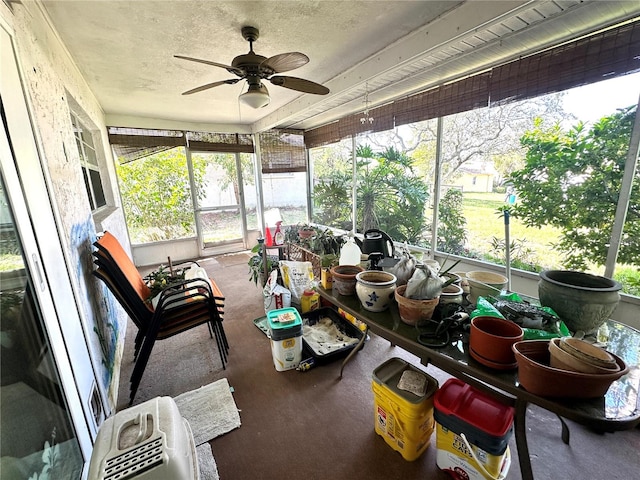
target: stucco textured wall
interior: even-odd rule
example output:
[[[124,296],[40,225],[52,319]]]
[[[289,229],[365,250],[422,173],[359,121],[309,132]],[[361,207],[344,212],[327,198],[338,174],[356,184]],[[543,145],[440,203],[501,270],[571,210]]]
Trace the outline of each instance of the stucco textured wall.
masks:
[[[51,232],[61,239],[83,325],[78,325],[78,333],[85,335],[103,394],[107,395],[109,405],[114,406],[116,402],[120,359],[126,326],[126,315],[92,274],[93,266],[91,256],[96,233],[104,227],[94,221],[87,197],[76,144],[70,122],[70,103],[81,110],[81,117],[95,129],[100,158],[111,158],[110,152],[103,147],[108,145],[103,111],[64,47],[47,23],[40,6],[33,1],[22,4],[14,3],[12,23],[14,29],[17,53],[38,142],[43,171],[48,181],[53,210],[58,222],[58,232]],[[113,208],[109,217],[104,219],[124,243],[127,239],[124,217],[118,208]],[[107,161],[111,186],[116,184],[112,161]],[[117,198],[117,192],[111,192],[106,198]]]

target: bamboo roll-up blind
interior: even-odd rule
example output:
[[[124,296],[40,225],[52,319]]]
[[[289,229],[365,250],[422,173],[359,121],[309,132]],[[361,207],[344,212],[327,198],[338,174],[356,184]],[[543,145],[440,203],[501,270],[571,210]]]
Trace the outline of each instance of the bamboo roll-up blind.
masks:
[[[502,103],[521,100],[560,91],[610,78],[640,71],[640,20],[603,31],[493,67],[485,71],[399,99],[383,107],[384,114],[380,113],[381,124],[377,125],[376,107],[369,114],[376,119],[370,131],[379,131],[401,125],[435,118]],[[362,128],[356,120],[362,114],[357,114],[305,132],[305,143],[308,148],[334,143],[361,132]]]
[[[282,129],[273,129],[259,134],[261,164],[263,173],[303,172],[307,170],[306,152],[303,133],[301,130]]]

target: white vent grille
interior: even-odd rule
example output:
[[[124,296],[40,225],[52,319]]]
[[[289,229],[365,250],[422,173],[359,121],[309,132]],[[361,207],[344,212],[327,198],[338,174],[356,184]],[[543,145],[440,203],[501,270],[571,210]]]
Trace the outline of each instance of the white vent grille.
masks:
[[[123,410],[105,420],[98,433],[90,461],[88,478],[92,480],[174,480],[197,480],[199,477],[195,444],[189,424],[181,415],[175,402],[171,397],[157,397],[148,401]]]
[[[132,449],[121,455],[106,460],[105,465],[104,480],[123,480],[135,478],[143,472],[163,464],[163,445],[162,438],[157,438],[149,442],[140,445]]]
[[[103,422],[105,418],[104,410],[103,408],[101,399],[96,383],[94,382],[91,389],[90,404],[90,410],[92,413],[92,417],[96,431],[97,431],[100,426]]]

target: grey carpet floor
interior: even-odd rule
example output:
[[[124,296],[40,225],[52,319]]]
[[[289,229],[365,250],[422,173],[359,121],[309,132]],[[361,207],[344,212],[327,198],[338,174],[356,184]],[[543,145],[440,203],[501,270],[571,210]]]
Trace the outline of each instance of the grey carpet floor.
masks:
[[[294,477],[310,480],[366,478],[373,480],[428,478],[434,480],[451,478],[436,467],[436,439],[434,434],[430,448],[416,461],[407,462],[374,432],[374,401],[371,385],[373,370],[391,357],[402,358],[423,369],[442,383],[450,377],[436,368],[421,366],[418,358],[374,335],[346,368],[342,380],[338,379],[340,362],[327,364],[303,373],[295,371],[279,372],[275,370],[268,340],[252,321],[264,315],[261,290],[248,281],[248,269],[245,256],[207,262],[205,266],[227,296],[224,325],[231,346],[228,368],[221,370],[214,342],[209,341],[206,327],[157,343],[142,381],[136,403],[151,395],[176,395],[225,377],[234,389],[234,398],[241,413],[242,427],[210,442],[221,480],[267,480]],[[527,418],[528,439],[534,474],[539,479],[572,478],[597,479],[621,479],[637,478],[640,467],[640,429],[611,434],[598,434],[570,421],[571,445],[564,445],[560,437],[560,425],[556,417],[537,407],[530,407]],[[509,442],[513,457],[508,479],[521,480],[514,438]],[[128,390],[128,374],[123,371],[119,395]]]

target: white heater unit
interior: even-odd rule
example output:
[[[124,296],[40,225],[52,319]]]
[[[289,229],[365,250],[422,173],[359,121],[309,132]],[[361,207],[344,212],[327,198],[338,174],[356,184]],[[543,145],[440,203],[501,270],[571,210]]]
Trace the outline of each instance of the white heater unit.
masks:
[[[88,478],[95,480],[163,480],[167,479],[184,480],[199,480],[199,472],[194,441],[190,426],[180,413],[174,400],[169,397],[158,397],[141,404],[126,409],[107,419],[99,429],[91,458]]]

